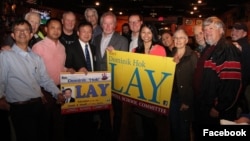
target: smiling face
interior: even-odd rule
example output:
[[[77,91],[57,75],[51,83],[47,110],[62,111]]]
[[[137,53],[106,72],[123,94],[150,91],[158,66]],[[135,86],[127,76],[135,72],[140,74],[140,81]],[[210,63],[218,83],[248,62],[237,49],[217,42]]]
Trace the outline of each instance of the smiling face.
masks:
[[[113,33],[115,31],[116,25],[116,20],[114,16],[112,15],[107,15],[103,17],[102,18],[101,27],[102,25],[104,35],[108,35]]]
[[[153,33],[152,32],[148,27],[144,26],[144,28],[143,26],[140,33],[141,39],[142,39],[144,43],[148,43],[152,42],[153,37]]]
[[[78,31],[77,33],[79,37],[80,40],[86,43],[89,42],[92,36],[92,27],[88,25],[83,25],[85,26],[81,26]]]
[[[244,38],[247,34],[247,32],[242,29],[238,29],[232,28],[231,35],[232,40],[235,41],[240,40],[238,39]]]
[[[76,23],[76,15],[75,17],[74,13],[68,12],[70,13],[66,13],[64,14],[62,19],[63,29],[67,31],[73,31],[74,28]]]
[[[164,33],[164,35],[163,33],[161,39],[164,46],[169,47],[173,46],[174,45],[174,41],[172,36],[168,33]]]
[[[211,23],[211,24],[204,27],[204,35],[206,42],[210,45],[214,45],[218,42],[221,37],[223,33],[223,29],[217,26],[213,23]]]
[[[31,27],[26,23],[21,23],[23,24],[16,25],[13,30],[13,33],[11,33],[12,38],[14,39],[17,45],[28,45],[29,40],[32,38],[33,34],[31,30]]]
[[[174,35],[174,40],[175,46],[177,49],[184,48],[185,48],[187,43],[188,43],[188,37],[186,33],[182,30],[177,30]]]
[[[40,15],[38,13],[30,12],[32,13],[27,13],[29,14],[25,17],[27,21],[31,24],[32,28],[32,32],[35,33],[37,33],[38,30],[40,25],[41,19],[40,20]]]
[[[65,90],[64,95],[66,99],[71,97],[72,93],[73,92],[69,89],[67,90]]]
[[[140,29],[141,26],[143,22],[141,20],[139,16],[140,15],[131,15],[129,18],[129,24],[130,30],[134,33],[139,33]]]
[[[85,17],[87,21],[91,23],[94,28],[98,23],[98,16],[96,12],[97,11],[91,10],[87,10],[85,14]]]
[[[62,31],[62,26],[60,22],[61,21],[55,20],[51,20],[49,24],[45,27],[45,30],[47,34],[46,36],[52,40],[57,41],[61,35]]]

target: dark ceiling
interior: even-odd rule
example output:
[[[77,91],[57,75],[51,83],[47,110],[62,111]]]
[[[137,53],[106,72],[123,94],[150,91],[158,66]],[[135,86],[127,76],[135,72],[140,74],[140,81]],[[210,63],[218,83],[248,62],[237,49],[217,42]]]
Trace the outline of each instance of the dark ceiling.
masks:
[[[205,17],[213,15],[219,15],[235,7],[238,7],[250,0],[202,0],[202,3],[200,4],[197,3],[198,0],[34,0],[39,5],[51,7],[60,9],[65,10],[71,10],[78,13],[82,14],[86,8],[90,7],[94,7],[98,10],[99,14],[109,10],[110,6],[117,15],[119,12],[123,12],[123,15],[129,15],[130,13],[137,12],[141,13],[145,17],[149,17],[154,15],[155,17],[164,16],[162,17],[169,16],[195,17],[198,17],[198,15],[202,15],[202,17]],[[195,12],[192,8],[196,5],[198,9]],[[95,2],[99,1],[100,5],[96,7]],[[194,11],[193,15],[190,14],[191,11]],[[26,0],[31,2],[32,0]]]
[[[239,6],[244,3],[250,0],[201,0],[204,1],[200,4],[197,3],[198,0],[99,0],[100,6],[96,6],[95,3],[97,0],[41,0],[44,6],[49,6],[61,9],[70,10],[74,11],[78,13],[83,13],[87,7],[95,7],[99,13],[102,13],[109,10],[110,7],[113,7],[113,11],[117,14],[119,14],[119,12],[123,12],[123,15],[128,15],[134,12],[140,12],[143,16],[148,17],[155,13],[155,16],[178,16],[189,17],[201,15],[205,17],[212,15],[219,15],[232,8]],[[190,13],[192,11],[194,11],[192,7],[197,6],[197,9],[192,16]]]

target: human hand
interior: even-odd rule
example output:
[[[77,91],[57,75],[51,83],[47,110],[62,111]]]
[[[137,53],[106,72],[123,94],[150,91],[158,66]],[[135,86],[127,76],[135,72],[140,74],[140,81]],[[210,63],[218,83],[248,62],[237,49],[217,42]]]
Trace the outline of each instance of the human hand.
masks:
[[[84,67],[81,68],[77,71],[80,72],[84,72],[85,76],[86,75],[88,74],[88,70]]]
[[[43,96],[41,97],[42,101],[43,104],[47,103],[47,100],[45,96]]]
[[[182,104],[180,108],[180,111],[185,111],[189,109],[189,106],[185,104]]]
[[[10,106],[6,100],[5,97],[1,97],[3,98],[0,98],[0,109],[9,111],[10,107]]]
[[[242,51],[242,47],[237,43],[239,42],[232,42],[235,46],[237,48],[241,51]]]
[[[107,51],[112,52],[114,50],[115,50],[113,46],[108,46],[106,49]]]
[[[71,72],[69,73],[74,74],[76,71],[72,68],[68,68],[66,72]]]
[[[198,51],[194,51],[196,54],[199,59],[200,57],[200,53]]]
[[[250,124],[250,119],[247,117],[241,117],[236,120],[234,121],[237,123],[246,123]]]
[[[176,54],[173,58],[173,60],[177,65],[180,61],[180,57],[177,55]]]
[[[210,111],[210,116],[214,118],[220,117],[219,116],[219,112],[214,108],[213,107]]]
[[[62,93],[60,93],[57,95],[57,99],[56,103],[59,104],[64,104],[65,102],[65,98]]]

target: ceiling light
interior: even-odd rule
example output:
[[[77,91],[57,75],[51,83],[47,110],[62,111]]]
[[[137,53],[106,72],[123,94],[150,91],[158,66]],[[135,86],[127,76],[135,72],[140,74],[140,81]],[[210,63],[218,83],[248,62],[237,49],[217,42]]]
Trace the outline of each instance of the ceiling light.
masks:
[[[195,10],[197,10],[197,7],[195,6],[192,8]]]
[[[95,5],[98,6],[101,4],[99,2],[95,2]]]
[[[197,3],[201,4],[202,2],[202,0],[198,0]]]

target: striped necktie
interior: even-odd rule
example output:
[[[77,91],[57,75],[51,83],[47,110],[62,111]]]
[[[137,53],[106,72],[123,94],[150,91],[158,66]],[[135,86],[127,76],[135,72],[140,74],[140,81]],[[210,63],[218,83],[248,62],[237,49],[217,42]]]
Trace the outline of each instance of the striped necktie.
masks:
[[[91,62],[90,56],[88,48],[88,44],[86,44],[85,47],[85,55],[86,59],[87,69],[88,71],[92,71]]]

